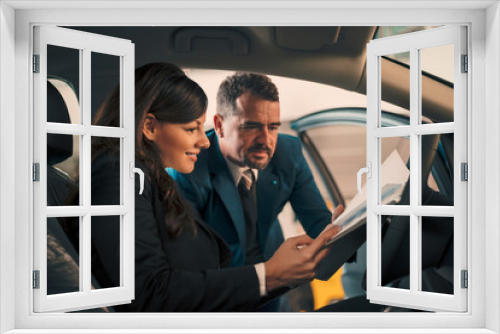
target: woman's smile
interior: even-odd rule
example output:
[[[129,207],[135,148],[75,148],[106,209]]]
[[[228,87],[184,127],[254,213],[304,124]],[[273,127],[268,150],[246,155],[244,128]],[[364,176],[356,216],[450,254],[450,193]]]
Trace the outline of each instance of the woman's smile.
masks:
[[[209,142],[205,134],[203,126],[205,122],[206,113],[190,123],[174,123],[162,122],[155,119],[154,132],[154,141],[161,153],[163,163],[164,167],[168,167],[182,173],[191,173],[194,169],[197,157],[201,150],[209,147]]]

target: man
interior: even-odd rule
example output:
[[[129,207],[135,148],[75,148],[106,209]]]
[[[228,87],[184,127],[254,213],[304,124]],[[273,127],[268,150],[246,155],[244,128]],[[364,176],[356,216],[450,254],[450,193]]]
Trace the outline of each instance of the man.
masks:
[[[201,152],[194,171],[188,175],[169,170],[182,192],[195,206],[203,219],[217,231],[227,242],[233,254],[232,266],[259,263],[271,256],[284,237],[275,235],[279,228],[277,217],[285,205],[289,201],[308,235],[314,238],[332,221],[332,214],[328,209],[314,182],[311,172],[302,153],[300,141],[294,137],[277,133],[280,124],[280,110],[278,90],[267,76],[247,73],[237,73],[223,81],[217,94],[217,113],[214,118],[215,132],[208,134],[210,148]],[[268,241],[269,235],[276,240]]]

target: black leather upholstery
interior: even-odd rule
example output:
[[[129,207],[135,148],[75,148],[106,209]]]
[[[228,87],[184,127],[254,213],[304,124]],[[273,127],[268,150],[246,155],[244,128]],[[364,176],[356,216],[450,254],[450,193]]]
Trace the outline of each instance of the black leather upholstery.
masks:
[[[57,164],[71,157],[73,153],[73,136],[68,135],[48,134],[47,137],[47,164],[52,165]],[[62,96],[52,83],[47,80],[47,122],[62,123],[70,124],[70,118],[66,104]]]

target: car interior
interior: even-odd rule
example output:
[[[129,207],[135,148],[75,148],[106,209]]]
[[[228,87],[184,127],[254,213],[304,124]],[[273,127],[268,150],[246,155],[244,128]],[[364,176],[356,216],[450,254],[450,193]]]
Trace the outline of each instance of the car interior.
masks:
[[[360,26],[286,27],[156,27],[70,26],[66,28],[130,40],[135,44],[136,67],[153,62],[170,62],[186,69],[238,71],[246,71],[301,80],[337,88],[366,96],[366,46],[372,39],[383,37],[387,27]],[[323,110],[304,110],[300,116],[287,116],[287,110],[282,110],[284,131],[298,136],[301,140],[316,181],[330,207],[342,204],[347,207],[356,194],[355,181],[357,171],[366,164],[366,107],[347,106]],[[349,276],[350,284],[356,284],[360,293],[349,297],[338,277],[335,284],[316,289],[305,287],[290,293],[284,298],[282,311],[312,311],[317,310],[335,312],[406,312],[415,310],[372,304],[366,299],[366,259],[365,253],[366,229],[362,226],[344,238],[341,244],[344,251],[337,265],[340,275],[355,271],[356,275]],[[453,218],[435,217],[423,217],[422,222],[423,242],[422,266],[424,291],[453,294]],[[453,134],[422,136],[422,205],[453,206]],[[55,218],[48,218],[48,294],[78,291],[78,237],[72,234]],[[66,84],[57,86],[48,81],[48,122],[71,123],[78,113],[69,106],[63,95],[70,92],[78,98],[80,78],[78,56],[73,50],[53,46],[49,48],[48,70],[52,79]],[[400,289],[409,289],[409,216],[382,216],[383,223],[382,262],[382,284]],[[71,159],[79,161],[72,136],[52,135],[48,136],[48,206],[66,205],[78,173],[73,170],[75,163],[63,165]],[[409,124],[410,84],[409,64],[385,56],[382,60],[382,100],[398,108],[398,112],[384,110],[382,120],[389,126]],[[453,121],[453,82],[432,73],[422,75],[422,113],[426,123]],[[95,114],[106,97],[119,82],[118,70],[120,65],[117,57],[96,54],[92,59],[92,113]],[[389,143],[383,159],[395,150],[409,170],[409,138],[402,138],[397,142]],[[401,186],[402,192],[397,205],[409,205],[409,182],[408,178]],[[341,292],[320,306],[312,302],[335,289]],[[391,27],[392,34],[423,30],[431,27],[396,27]],[[95,312],[115,311],[112,307],[89,310]],[[352,139],[345,131],[346,127],[357,134]],[[354,151],[358,155],[354,163],[349,162]],[[99,289],[100,283],[93,277],[92,285]],[[309,99],[305,93],[300,99]],[[343,173],[336,172],[343,166]],[[344,146],[351,147],[348,153]]]

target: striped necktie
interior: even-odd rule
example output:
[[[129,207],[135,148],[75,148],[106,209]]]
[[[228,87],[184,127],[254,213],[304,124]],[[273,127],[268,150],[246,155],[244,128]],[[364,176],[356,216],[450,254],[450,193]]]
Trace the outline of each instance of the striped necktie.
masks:
[[[245,221],[246,244],[245,251],[245,264],[253,264],[262,262],[263,258],[259,240],[258,242],[257,211],[256,191],[255,182],[255,176],[251,170],[252,169],[246,169],[243,173],[238,186],[238,190],[244,215]]]
[[[254,175],[251,169],[246,169],[243,173],[240,180],[240,184],[241,182],[247,190],[250,190],[252,188],[254,181]]]

